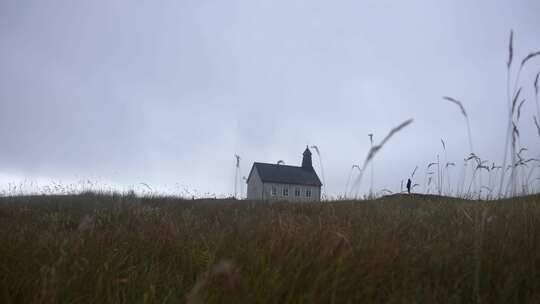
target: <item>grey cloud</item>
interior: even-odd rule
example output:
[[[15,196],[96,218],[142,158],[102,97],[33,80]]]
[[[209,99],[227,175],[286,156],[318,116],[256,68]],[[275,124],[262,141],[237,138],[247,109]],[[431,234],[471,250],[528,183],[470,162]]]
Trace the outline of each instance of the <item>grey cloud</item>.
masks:
[[[414,124],[391,140],[375,161],[377,187],[398,190],[400,181],[417,165],[421,167],[441,153],[440,138],[448,142],[448,158],[456,162],[466,156],[468,143],[459,110],[441,101],[441,96],[449,95],[462,100],[470,114],[475,144],[481,156],[497,162],[501,159],[506,110],[505,97],[505,68],[507,35],[512,27],[516,32],[516,58],[540,47],[538,38],[540,3],[536,1],[408,1],[265,1],[117,1],[80,2],[64,1],[3,1],[0,6],[0,173],[29,178],[40,176],[65,177],[96,175],[122,183],[146,182],[158,184],[184,183],[203,192],[231,193],[234,153],[242,154],[244,176],[253,161],[298,163],[304,146],[315,144],[321,148],[329,193],[342,193],[351,164],[363,162],[369,148],[367,134],[373,132],[377,142],[396,124],[408,118],[415,118]],[[528,100],[524,107],[522,144],[532,151],[539,150],[531,119],[534,108],[530,87],[524,93]],[[540,65],[536,60],[523,73],[523,83],[528,85]]]

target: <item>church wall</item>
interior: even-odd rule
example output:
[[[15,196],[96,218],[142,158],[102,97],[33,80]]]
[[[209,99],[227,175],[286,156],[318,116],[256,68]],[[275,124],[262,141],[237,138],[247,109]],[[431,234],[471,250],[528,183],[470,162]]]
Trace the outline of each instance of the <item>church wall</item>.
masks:
[[[315,186],[295,185],[288,184],[270,183],[264,183],[263,185],[264,199],[273,200],[303,201],[320,201],[320,187]],[[284,188],[288,189],[288,195],[283,195],[283,190]],[[295,190],[300,189],[300,195],[298,196],[295,195]],[[311,190],[311,196],[309,197],[306,196],[306,191]],[[272,188],[276,189],[275,195],[272,194]]]
[[[263,189],[263,184],[257,171],[258,170],[253,170],[252,175],[247,186],[247,199],[250,199],[259,200],[263,199],[262,195]]]

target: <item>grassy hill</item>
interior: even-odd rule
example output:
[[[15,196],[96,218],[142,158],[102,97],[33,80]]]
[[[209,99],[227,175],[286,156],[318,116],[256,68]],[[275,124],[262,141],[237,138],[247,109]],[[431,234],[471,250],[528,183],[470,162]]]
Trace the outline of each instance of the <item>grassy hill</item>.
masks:
[[[370,303],[531,303],[540,301],[540,195],[498,201],[482,202],[432,196],[400,195],[381,198],[373,201],[293,204],[227,200],[182,200],[170,198],[140,198],[133,196],[87,194],[76,196],[0,197],[0,303],[341,303],[357,302]]]

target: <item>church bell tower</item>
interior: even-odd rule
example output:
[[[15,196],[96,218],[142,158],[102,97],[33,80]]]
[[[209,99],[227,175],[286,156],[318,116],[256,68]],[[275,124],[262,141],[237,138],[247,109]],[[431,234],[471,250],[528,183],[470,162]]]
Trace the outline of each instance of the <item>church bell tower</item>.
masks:
[[[302,168],[307,169],[313,169],[312,162],[312,154],[309,149],[307,145],[306,148],[304,152],[303,151]]]

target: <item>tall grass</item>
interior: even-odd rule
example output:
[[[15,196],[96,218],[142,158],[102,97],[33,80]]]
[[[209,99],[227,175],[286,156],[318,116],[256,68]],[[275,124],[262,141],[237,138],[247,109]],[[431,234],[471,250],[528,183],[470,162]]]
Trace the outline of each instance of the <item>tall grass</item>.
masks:
[[[465,119],[467,131],[467,136],[469,143],[469,153],[474,153],[472,134],[470,124],[469,117],[463,105],[460,101],[453,98],[452,97],[444,96],[443,99],[455,104],[459,107],[461,112]]]
[[[540,118],[540,107],[538,98],[539,90],[539,83],[540,73],[539,71],[536,75],[534,83],[534,87],[535,95],[534,93],[535,98],[536,112],[536,116],[533,116],[533,120],[537,130],[538,137],[540,138],[540,125],[538,121]]]
[[[349,187],[351,180],[352,177],[355,169],[357,169],[359,173],[360,172],[361,172],[359,165],[355,164],[354,163],[351,167],[347,180],[345,187],[344,194],[343,192],[343,197],[344,199],[347,198],[347,194],[349,189]]]
[[[469,116],[462,102],[454,98],[447,96],[442,96],[443,100],[449,101],[459,107],[461,113],[464,118],[466,126],[467,136],[469,144],[469,155],[474,155],[474,149],[471,129]],[[464,188],[466,181],[467,173],[468,161],[473,158],[469,157],[464,160],[464,164],[462,173],[460,179],[461,182],[459,188],[458,196],[464,195]],[[471,170],[472,171],[471,178],[471,186],[476,176],[476,170],[472,165]],[[469,188],[465,195],[466,197],[470,196],[470,185]]]
[[[487,164],[487,160],[482,160],[476,156],[473,144],[470,121],[470,117],[462,102],[452,97],[444,96],[443,99],[456,105],[464,118],[469,142],[469,154],[474,156],[465,158],[461,174],[456,184],[456,195],[461,196],[496,197],[504,197],[530,193],[530,177],[537,167],[533,167],[526,173],[528,166],[520,152],[523,148],[520,143],[520,120],[523,114],[522,109],[526,102],[526,98],[521,98],[523,89],[520,85],[520,79],[523,70],[532,59],[540,55],[540,52],[531,52],[522,59],[518,67],[515,78],[511,77],[514,60],[514,34],[511,30],[508,46],[508,58],[506,63],[507,87],[507,104],[508,110],[507,129],[503,154],[502,166],[497,166],[493,163],[491,169]],[[538,104],[538,80],[540,76],[540,72],[535,76],[534,84],[536,111],[536,116],[532,116],[540,138],[540,126],[536,117],[540,117],[540,108]],[[497,192],[495,187],[496,179],[492,170],[499,171],[499,180],[498,195],[492,195]],[[467,168],[472,161],[477,162],[470,167],[471,173],[468,181]],[[484,172],[488,175],[488,184],[484,184],[482,176]],[[466,192],[464,188],[467,180],[469,185]],[[487,190],[487,194],[482,196],[482,190]],[[444,140],[442,141],[443,149],[446,153]],[[508,182],[506,176],[509,170],[510,176]],[[443,170],[448,169],[445,164]],[[448,164],[446,158],[444,163]]]
[[[514,80],[514,84],[513,88],[510,87],[511,79],[511,70],[514,56],[513,37],[514,37],[512,30],[510,33],[508,52],[509,54],[507,64],[507,92],[508,114],[507,132],[506,133],[504,154],[502,163],[504,168],[506,167],[509,142],[511,142],[510,148],[511,156],[511,160],[510,195],[516,195],[517,191],[516,174],[516,145],[519,135],[519,129],[518,129],[515,117],[516,103],[517,102],[522,89],[520,86],[518,89],[521,73],[527,62],[540,54],[540,52],[532,52],[523,58],[519,66],[517,74]],[[501,174],[499,192],[499,196],[506,195],[507,191],[502,192],[505,178],[506,170],[501,170]]]
[[[370,182],[369,197],[371,198],[373,197],[374,189],[374,161],[371,161],[370,170]],[[374,135],[373,133],[369,133],[368,136],[370,140],[370,149],[372,149],[374,144],[374,140],[373,139]]]
[[[87,194],[79,196],[45,196],[0,198],[0,303],[315,303],[345,303],[356,302],[379,303],[536,303],[540,297],[540,270],[537,266],[540,255],[540,209],[537,196],[500,201],[496,203],[471,201],[430,196],[396,196],[362,203],[352,202],[291,204],[284,202],[184,200],[169,198],[143,198],[132,196]]]
[[[377,145],[372,146],[368,153],[368,154],[361,168],[361,170],[353,185],[353,189],[356,189],[354,197],[358,197],[359,188],[361,183],[363,174],[366,168],[374,157],[378,152],[388,141],[392,136],[399,132],[407,126],[413,122],[413,119],[408,119],[399,125],[390,130],[390,132],[385,136],[381,142]]]

